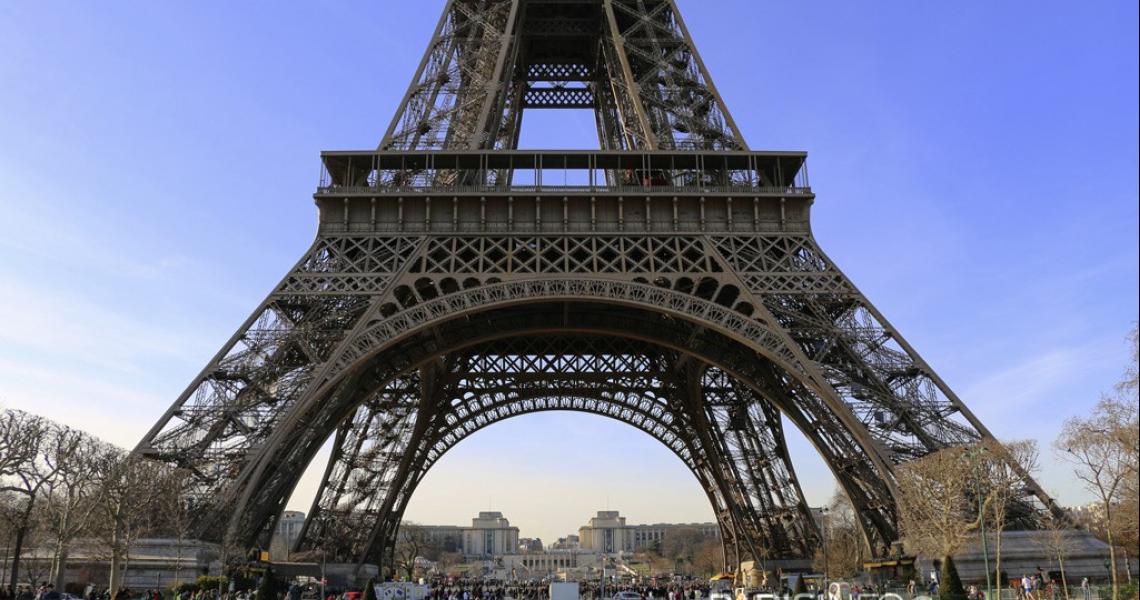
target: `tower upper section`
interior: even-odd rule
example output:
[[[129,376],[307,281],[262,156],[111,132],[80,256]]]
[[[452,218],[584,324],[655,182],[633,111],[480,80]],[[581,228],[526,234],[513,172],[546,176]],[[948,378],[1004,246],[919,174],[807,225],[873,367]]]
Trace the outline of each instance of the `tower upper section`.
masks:
[[[746,144],[715,87],[673,0],[449,0],[419,67],[380,145],[380,150],[467,150],[514,149],[518,143],[523,109],[589,108],[595,111],[600,148],[607,150],[747,150]]]

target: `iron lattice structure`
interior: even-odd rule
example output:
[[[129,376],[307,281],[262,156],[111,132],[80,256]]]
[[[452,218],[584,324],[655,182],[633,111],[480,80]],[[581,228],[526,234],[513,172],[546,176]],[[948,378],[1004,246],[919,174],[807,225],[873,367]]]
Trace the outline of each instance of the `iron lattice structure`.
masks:
[[[145,437],[137,451],[192,472],[196,535],[264,547],[290,493],[315,454],[331,437],[334,446],[297,549],[323,549],[329,559],[388,565],[402,513],[423,476],[442,455],[472,432],[512,416],[547,410],[581,411],[621,420],[655,437],[686,464],[706,491],[723,535],[726,567],[747,559],[774,560],[810,557],[819,537],[786,449],[781,414],[810,439],[852,501],[867,539],[877,551],[898,540],[893,468],[934,451],[991,437],[985,427],[822,251],[809,231],[812,200],[803,152],[750,152],[715,88],[672,0],[451,0],[378,151],[326,152],[318,191],[319,227],[315,243]],[[593,108],[600,151],[516,151],[522,110],[529,108]],[[1027,478],[1027,494],[1052,507],[1047,495]]]

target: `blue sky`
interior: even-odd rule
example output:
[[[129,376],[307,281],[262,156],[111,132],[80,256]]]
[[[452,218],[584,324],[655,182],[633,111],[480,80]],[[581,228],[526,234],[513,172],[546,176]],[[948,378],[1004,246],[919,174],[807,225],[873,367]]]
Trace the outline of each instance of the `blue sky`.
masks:
[[[1086,410],[1116,380],[1128,356],[1124,336],[1138,315],[1138,18],[1136,1],[882,2],[678,1],[713,77],[752,148],[809,150],[816,235],[832,257],[1000,437],[1039,439],[1046,459],[1041,479],[1064,503],[1084,500],[1048,450],[1063,418]],[[313,239],[319,150],[375,147],[414,70],[444,2],[332,1],[320,2],[0,2],[0,405],[36,411],[129,447],[141,436]],[[479,432],[438,463],[413,500],[408,516],[424,522],[460,522],[488,506],[504,511],[526,534],[550,538],[574,531],[595,509],[620,508],[632,522],[706,520],[712,515],[698,487],[679,462],[648,437],[602,418],[548,414],[516,419]],[[532,113],[523,125],[529,147],[594,147],[591,119],[583,113]],[[795,456],[812,501],[826,500],[834,483],[798,437]],[[310,480],[293,501],[306,509]]]

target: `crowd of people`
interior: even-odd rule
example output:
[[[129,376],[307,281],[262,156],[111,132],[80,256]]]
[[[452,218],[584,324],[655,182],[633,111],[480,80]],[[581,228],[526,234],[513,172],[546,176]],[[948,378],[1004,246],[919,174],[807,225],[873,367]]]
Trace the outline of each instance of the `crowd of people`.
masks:
[[[90,586],[81,594],[64,593],[46,582],[37,587],[21,586],[13,595],[8,587],[0,587],[0,600],[318,600],[321,596],[313,589],[295,585],[286,586],[275,598],[259,599],[256,590],[189,589],[178,591],[150,589],[138,591],[123,588],[114,593]],[[550,583],[546,581],[506,581],[479,579],[446,579],[427,582],[429,591],[423,600],[549,600]],[[579,582],[579,596],[584,600],[608,600],[623,592],[633,592],[645,600],[710,600],[709,582],[695,579],[684,581],[665,580],[633,584],[602,584],[598,582]],[[1059,584],[1042,572],[1009,579],[1009,592],[1019,600],[1052,600],[1059,597]],[[939,591],[939,580],[933,573],[929,585],[920,587],[913,578],[906,587],[905,598],[928,594],[936,599]],[[858,600],[862,597],[875,598],[883,591],[870,584],[862,586],[857,584],[850,587],[850,600]],[[327,591],[325,600],[363,600],[364,594],[360,589]],[[1069,597],[1089,600],[1091,585],[1085,577],[1075,588],[1069,590]],[[985,600],[986,594],[978,585],[970,585],[966,593],[970,600]],[[786,588],[777,591],[783,596],[791,597],[794,591]],[[823,590],[815,590],[822,598]]]
[[[549,600],[549,582],[537,581],[524,582],[471,579],[435,580],[429,583],[431,589],[426,600]],[[681,582],[605,585],[594,582],[584,582],[579,584],[580,597],[605,600],[620,592],[635,592],[646,600],[700,600],[709,598],[708,582],[699,580]]]
[[[26,585],[21,585],[13,595],[8,587],[0,587],[0,600],[163,600],[163,595],[159,590],[149,589],[141,591],[133,591],[127,588],[121,588],[113,593],[108,589],[100,590],[91,584],[80,594],[74,594],[59,590],[51,583],[45,582],[34,588]],[[168,594],[165,600],[193,600],[188,598],[177,598]],[[204,595],[201,599],[194,600],[208,600]]]

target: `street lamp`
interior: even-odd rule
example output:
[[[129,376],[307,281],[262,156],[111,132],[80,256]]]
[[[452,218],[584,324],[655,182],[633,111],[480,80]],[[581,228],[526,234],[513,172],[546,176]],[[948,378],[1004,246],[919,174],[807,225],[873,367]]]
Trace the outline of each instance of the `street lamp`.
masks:
[[[988,545],[985,526],[985,519],[983,499],[981,488],[981,474],[975,471],[975,490],[977,499],[980,541],[986,575],[987,599],[993,600],[993,590],[988,552]]]
[[[823,573],[823,589],[826,596],[829,584],[829,554],[828,541],[830,537],[830,508],[825,506],[820,509],[820,513],[824,518],[824,526],[822,531],[823,535],[821,551],[822,550],[824,564]]]
[[[985,516],[983,513],[983,502],[980,489],[980,481],[977,492],[980,529],[980,540],[986,574],[987,598],[992,600],[993,592],[988,551],[988,544],[985,525]]]

